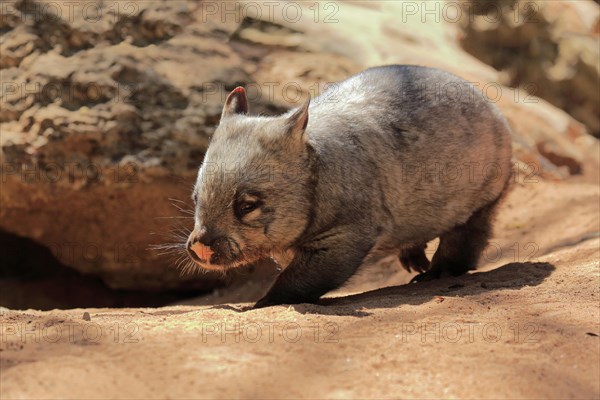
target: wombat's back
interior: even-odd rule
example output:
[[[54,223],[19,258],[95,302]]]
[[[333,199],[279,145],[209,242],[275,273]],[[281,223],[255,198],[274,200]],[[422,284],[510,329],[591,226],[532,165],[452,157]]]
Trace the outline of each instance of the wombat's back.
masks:
[[[341,208],[347,213],[370,213],[372,220],[384,229],[386,241],[427,241],[468,219],[475,211],[498,198],[510,177],[511,163],[511,146],[510,129],[506,121],[494,105],[484,99],[480,91],[464,80],[446,72],[431,68],[398,65],[368,69],[334,86],[311,103],[307,134],[321,161],[317,198],[327,199],[317,210],[324,224]]]

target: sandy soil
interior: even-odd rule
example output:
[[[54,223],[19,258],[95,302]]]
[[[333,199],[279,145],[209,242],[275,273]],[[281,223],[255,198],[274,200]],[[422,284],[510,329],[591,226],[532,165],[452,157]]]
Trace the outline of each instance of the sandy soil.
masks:
[[[480,271],[461,277],[420,284],[402,285],[410,277],[391,262],[364,270],[350,285],[316,305],[283,306],[246,311],[250,303],[239,303],[260,296],[257,286],[239,287],[194,301],[195,305],[182,305],[153,309],[80,309],[43,312],[3,310],[0,316],[0,398],[331,398],[600,398],[600,292],[599,185],[581,182],[518,184],[504,205],[497,224],[497,234]]]

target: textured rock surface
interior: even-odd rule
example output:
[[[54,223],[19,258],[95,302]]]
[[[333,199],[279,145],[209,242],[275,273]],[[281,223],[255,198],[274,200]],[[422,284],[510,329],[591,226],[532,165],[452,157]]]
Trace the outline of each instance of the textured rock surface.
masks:
[[[124,2],[101,2],[93,7],[38,1],[9,2],[1,8],[0,72],[2,83],[0,115],[2,176],[0,229],[35,240],[49,247],[63,264],[100,277],[113,288],[153,288],[206,287],[214,284],[214,275],[181,276],[174,259],[148,249],[149,245],[174,240],[164,236],[175,226],[189,227],[189,219],[166,220],[159,217],[184,216],[171,203],[186,208],[194,176],[219,116],[225,94],[238,84],[248,86],[253,113],[278,113],[297,103],[302,95],[318,93],[326,82],[337,81],[368,66],[393,63],[421,64],[443,68],[473,81],[504,110],[515,131],[515,149],[520,168],[545,178],[562,179],[578,174],[594,178],[598,172],[598,142],[586,132],[586,127],[560,109],[524,92],[499,85],[516,83],[461,49],[462,28],[458,22],[422,17],[422,9],[413,13],[403,2],[321,4],[319,11],[303,3],[297,21],[293,10],[254,8],[245,3],[170,1]],[[562,58],[558,84],[552,83],[559,97],[576,85],[589,89],[588,79],[597,79],[592,50],[563,38],[555,43]],[[595,130],[587,110],[597,104],[587,95],[577,99],[563,98],[562,103],[549,99]],[[486,38],[497,35],[495,30],[467,27],[467,38],[478,37],[477,49],[491,46]],[[579,18],[577,29],[587,32],[590,19]],[[585,117],[568,108],[576,104]],[[547,11],[562,14],[556,5]],[[527,64],[543,63],[538,57]],[[590,2],[587,7],[597,11],[597,6]]]
[[[502,82],[513,87],[518,86],[564,110],[587,126],[592,135],[600,136],[600,94],[598,90],[600,83],[600,48],[598,44],[599,36],[600,8],[593,1],[535,1],[496,0],[486,3],[472,3],[481,5],[472,12],[479,15],[472,18],[463,18],[465,36],[462,42],[465,49],[487,63],[503,71]]]

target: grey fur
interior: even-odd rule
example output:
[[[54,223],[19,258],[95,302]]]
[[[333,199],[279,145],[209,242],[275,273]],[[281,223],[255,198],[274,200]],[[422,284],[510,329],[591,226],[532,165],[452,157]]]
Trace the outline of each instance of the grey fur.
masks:
[[[246,117],[247,103],[243,90],[234,91],[227,100],[222,119],[209,147],[194,192],[197,199],[196,226],[187,246],[199,241],[216,249],[212,260],[195,260],[202,266],[212,269],[225,269],[256,260],[273,252],[291,255],[292,261],[257,307],[283,303],[313,302],[325,293],[340,286],[366,261],[392,253],[399,255],[405,268],[423,272],[417,280],[437,278],[445,273],[457,275],[473,269],[491,233],[490,224],[496,204],[508,185],[511,174],[511,145],[510,128],[501,113],[467,82],[442,70],[413,66],[388,66],[368,69],[334,86],[310,103],[279,117]],[[441,236],[441,244],[430,266],[424,254],[426,242]],[[250,207],[239,196],[251,196]]]

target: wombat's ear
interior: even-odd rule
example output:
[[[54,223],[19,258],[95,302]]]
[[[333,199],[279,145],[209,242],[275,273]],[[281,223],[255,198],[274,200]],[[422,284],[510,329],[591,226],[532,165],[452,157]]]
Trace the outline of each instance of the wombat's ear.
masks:
[[[228,95],[223,109],[221,118],[237,114],[248,114],[248,101],[244,87],[237,87]]]
[[[289,135],[294,136],[298,138],[303,138],[305,129],[306,129],[308,122],[309,115],[310,95],[309,97],[302,106],[299,107],[288,119]]]

